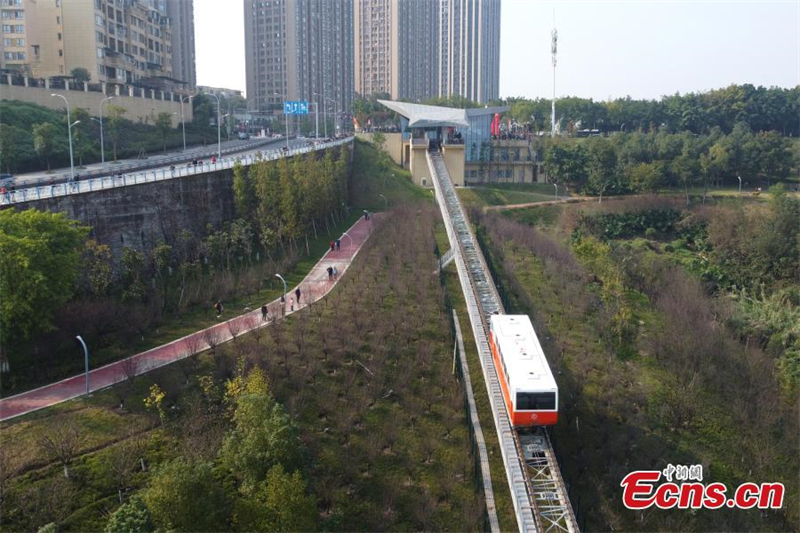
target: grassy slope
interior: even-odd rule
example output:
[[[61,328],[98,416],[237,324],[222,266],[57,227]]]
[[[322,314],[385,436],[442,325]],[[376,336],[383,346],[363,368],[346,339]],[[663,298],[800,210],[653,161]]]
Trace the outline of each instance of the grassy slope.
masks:
[[[526,184],[524,189],[521,185],[516,188],[488,186],[480,186],[465,188],[459,188],[458,193],[461,200],[467,206],[475,205],[480,206],[489,206],[508,205],[539,202],[553,200],[554,198],[552,186],[548,186],[550,190],[543,189],[540,184]]]

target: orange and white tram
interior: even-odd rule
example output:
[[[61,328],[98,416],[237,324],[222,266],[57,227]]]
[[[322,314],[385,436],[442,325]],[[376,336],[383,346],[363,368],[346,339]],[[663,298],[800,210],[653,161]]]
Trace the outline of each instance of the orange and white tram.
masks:
[[[528,315],[492,315],[490,319],[490,346],[502,389],[505,403],[512,425],[516,427],[555,425],[558,417],[558,388]]]

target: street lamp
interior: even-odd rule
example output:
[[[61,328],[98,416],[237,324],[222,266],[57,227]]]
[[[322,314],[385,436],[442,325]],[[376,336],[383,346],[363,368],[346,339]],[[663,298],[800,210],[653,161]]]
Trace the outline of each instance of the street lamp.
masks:
[[[86,344],[80,335],[75,337],[83,347],[85,358],[85,379],[86,395],[90,394],[89,393],[89,353],[88,348]]]
[[[213,97],[217,100],[217,118],[218,140],[218,159],[221,159],[221,129],[220,104],[220,100],[218,96],[214,94],[207,95]]]
[[[104,102],[110,101],[112,99],[116,98],[116,96],[109,96],[111,97],[104,98],[101,102],[99,106],[99,114],[101,149],[101,162],[103,163],[105,162],[104,151],[104,140],[103,117],[103,106]]]
[[[183,147],[184,153],[186,150],[186,142],[185,127],[185,123],[184,106],[183,108],[184,101],[190,102],[193,96],[186,96],[188,97],[181,96],[180,100],[181,108],[182,133],[183,135]]]
[[[388,201],[386,197],[382,194],[379,194],[379,196],[383,198],[385,203],[385,209],[388,208]]]
[[[63,99],[67,107],[67,113],[68,133],[70,153],[71,175],[71,180],[74,181],[74,165],[73,148],[71,130],[74,125],[81,121],[78,121],[74,124],[71,123],[71,119],[70,108],[68,100],[62,95],[53,93],[50,97],[58,97]]]
[[[289,132],[288,119],[288,115],[286,112],[285,104],[284,107],[285,126],[286,148],[288,153],[289,147]],[[274,92],[273,95],[280,96],[286,102],[286,96],[278,92]]]
[[[285,304],[285,298],[287,291],[287,283],[286,281],[280,274],[276,273],[276,277],[280,279],[283,283],[284,287],[283,296],[283,300]]]
[[[741,177],[738,175],[737,174],[737,178],[739,182],[739,193],[741,196],[742,181]]]
[[[557,201],[558,197],[558,188],[557,183],[553,183],[553,184],[555,187],[555,198]]]
[[[333,102],[334,116],[334,130],[336,130],[336,126],[338,111],[338,101],[334,99],[329,97],[325,97],[325,100],[328,101]],[[326,138],[327,136],[327,131],[326,133]]]
[[[352,239],[347,232],[343,232],[342,237],[348,237],[349,240],[350,238],[350,247],[348,248],[351,248],[353,243]]]

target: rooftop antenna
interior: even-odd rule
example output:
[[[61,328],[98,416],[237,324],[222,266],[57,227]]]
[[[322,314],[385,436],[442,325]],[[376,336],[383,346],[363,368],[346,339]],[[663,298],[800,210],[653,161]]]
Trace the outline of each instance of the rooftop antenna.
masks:
[[[556,76],[557,54],[557,47],[558,35],[557,30],[555,27],[555,8],[553,8],[553,27],[551,35],[552,36],[551,47],[553,74],[553,96],[551,104],[552,105],[551,124],[551,137],[555,137],[556,133],[556,117],[555,110],[556,88]]]

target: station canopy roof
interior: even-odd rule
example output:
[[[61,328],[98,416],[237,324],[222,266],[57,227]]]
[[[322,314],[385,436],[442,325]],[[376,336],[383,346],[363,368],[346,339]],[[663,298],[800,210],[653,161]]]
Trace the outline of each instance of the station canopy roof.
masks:
[[[463,109],[384,100],[377,100],[380,104],[409,119],[409,128],[444,127],[460,127],[467,128],[471,125],[467,117],[505,112],[510,108],[506,107],[479,108]]]

